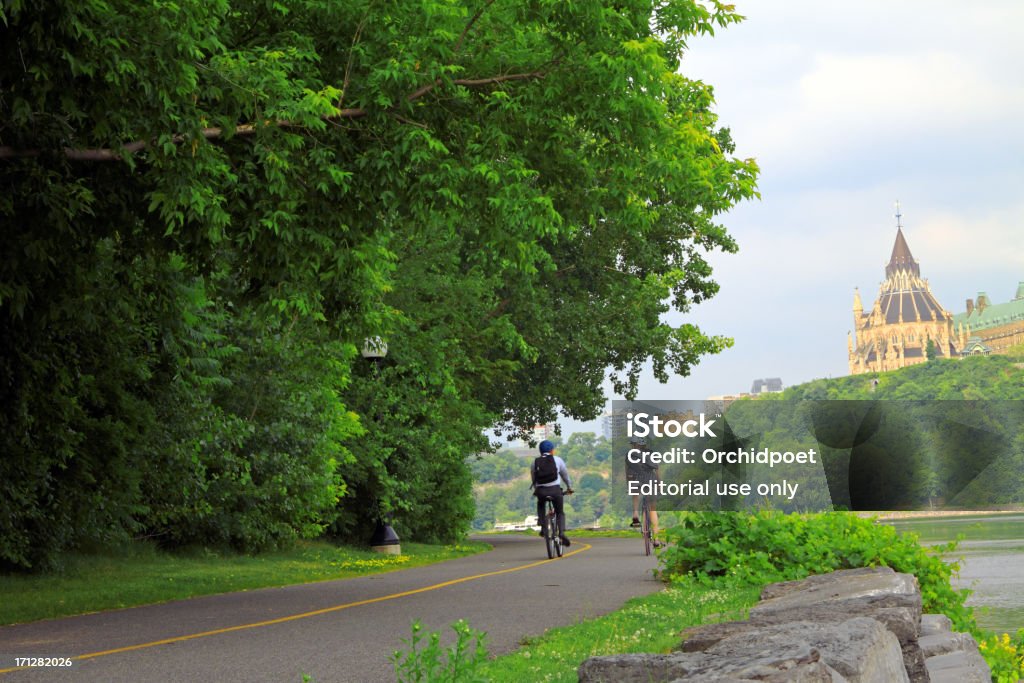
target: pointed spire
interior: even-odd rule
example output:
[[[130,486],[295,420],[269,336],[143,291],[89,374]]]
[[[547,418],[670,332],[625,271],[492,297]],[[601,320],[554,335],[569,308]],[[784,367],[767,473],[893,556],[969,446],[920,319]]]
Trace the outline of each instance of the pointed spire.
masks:
[[[898,200],[896,204],[897,233],[890,261],[886,268],[886,276],[889,278],[899,271],[909,271],[919,278],[920,274],[919,266],[912,256],[902,231],[902,217]]]
[[[858,313],[863,311],[863,307],[861,298],[859,293],[859,289],[855,287],[853,307],[853,311]]]

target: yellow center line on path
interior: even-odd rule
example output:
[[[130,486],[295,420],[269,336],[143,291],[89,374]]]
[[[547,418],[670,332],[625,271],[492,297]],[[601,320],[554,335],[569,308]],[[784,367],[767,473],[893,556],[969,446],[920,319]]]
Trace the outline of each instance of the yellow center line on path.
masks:
[[[564,559],[592,548],[591,544],[583,544],[583,546],[567,553],[561,558],[543,560],[519,566],[459,578],[411,590],[378,597],[333,606],[321,609],[288,616],[257,622],[179,636],[128,646],[80,655],[70,659],[77,661],[89,659],[217,635],[289,622],[351,608],[400,598],[431,591],[466,582],[527,569]],[[0,670],[1,674],[33,667],[13,667]]]

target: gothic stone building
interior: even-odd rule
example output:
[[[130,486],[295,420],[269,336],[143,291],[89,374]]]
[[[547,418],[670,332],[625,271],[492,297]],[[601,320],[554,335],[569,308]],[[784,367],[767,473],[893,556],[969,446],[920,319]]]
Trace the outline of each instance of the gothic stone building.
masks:
[[[929,341],[933,341],[936,357],[958,357],[960,348],[954,330],[954,316],[940,305],[930,290],[927,280],[921,278],[919,264],[913,258],[902,231],[899,225],[889,264],[885,268],[886,278],[871,309],[864,311],[859,292],[855,290],[853,310],[855,335],[848,336],[849,369],[851,374],[892,370],[924,362]]]
[[[864,311],[859,292],[855,291],[853,308],[855,335],[847,336],[850,374],[893,370],[926,361],[928,340],[934,343],[936,357],[959,357],[967,355],[1006,353],[1010,348],[1024,344],[1024,281],[1019,284],[1014,298],[1007,303],[992,304],[984,292],[980,292],[975,299],[966,299],[966,312],[954,315],[943,309],[931,292],[927,280],[921,278],[919,264],[913,258],[902,231],[899,223],[890,261],[885,270],[886,278],[870,311]]]

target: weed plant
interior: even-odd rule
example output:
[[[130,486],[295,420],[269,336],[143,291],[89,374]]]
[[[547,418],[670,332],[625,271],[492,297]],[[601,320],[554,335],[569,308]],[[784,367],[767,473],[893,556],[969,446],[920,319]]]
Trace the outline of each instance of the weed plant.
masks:
[[[395,667],[397,683],[486,683],[487,679],[480,676],[479,667],[486,659],[487,655],[485,634],[470,628],[464,620],[455,621],[450,627],[455,633],[456,641],[449,649],[440,645],[440,634],[435,631],[424,634],[421,622],[414,620],[410,639],[401,641],[408,647],[403,651],[395,651],[391,658]]]

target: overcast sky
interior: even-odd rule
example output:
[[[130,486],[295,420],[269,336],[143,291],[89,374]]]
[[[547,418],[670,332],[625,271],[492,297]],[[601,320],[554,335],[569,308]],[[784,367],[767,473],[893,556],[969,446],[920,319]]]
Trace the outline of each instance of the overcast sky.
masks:
[[[965,299],[985,290],[994,304],[1009,300],[1024,277],[1024,4],[1018,0],[940,1],[736,0],[745,22],[692,42],[681,72],[714,85],[720,123],[731,128],[738,156],[758,159],[762,198],[738,207],[723,220],[740,245],[740,253],[713,258],[721,293],[686,316],[676,314],[671,320],[696,322],[707,332],[734,337],[735,346],[718,356],[705,359],[689,378],[674,378],[665,386],[647,374],[638,399],[699,399],[710,395],[748,391],[754,378],[776,376],[787,386],[817,378],[848,374],[846,334],[852,327],[852,291],[859,286],[866,309],[874,303],[895,236],[894,201],[901,201],[905,237],[941,305],[954,313],[964,310]],[[598,428],[562,419],[564,432]]]

